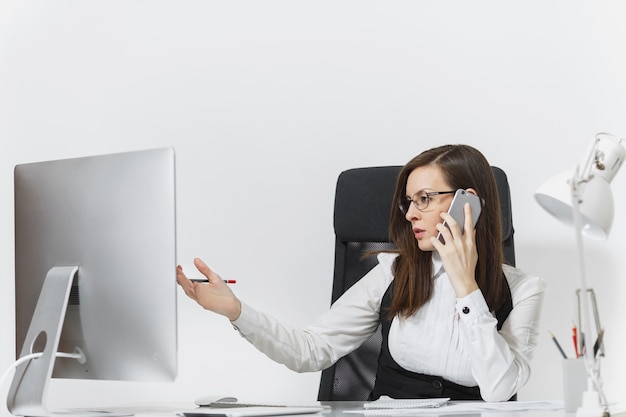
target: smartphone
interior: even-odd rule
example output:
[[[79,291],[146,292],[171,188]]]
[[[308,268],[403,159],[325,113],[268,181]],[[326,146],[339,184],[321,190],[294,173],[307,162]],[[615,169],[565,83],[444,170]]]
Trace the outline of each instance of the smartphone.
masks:
[[[458,189],[455,193],[448,212],[455,220],[459,225],[462,233],[464,233],[465,216],[464,215],[464,207],[465,203],[469,202],[472,209],[472,224],[475,226],[482,210],[482,199],[479,197],[463,189]],[[438,238],[443,244],[445,241],[439,232]],[[444,221],[443,225],[449,228],[445,221]]]

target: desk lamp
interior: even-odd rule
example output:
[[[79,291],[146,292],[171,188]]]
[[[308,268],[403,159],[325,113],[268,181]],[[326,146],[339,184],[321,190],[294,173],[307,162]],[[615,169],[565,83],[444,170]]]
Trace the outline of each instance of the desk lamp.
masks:
[[[606,240],[613,222],[614,207],[610,184],[626,156],[626,150],[622,143],[625,139],[606,133],[597,133],[595,137],[591,149],[582,164],[577,166],[573,172],[569,171],[553,177],[540,187],[535,194],[536,201],[549,213],[564,223],[575,228],[582,298],[581,302],[580,327],[583,337],[584,346],[589,347],[583,353],[587,375],[587,391],[583,392],[582,404],[577,413],[577,417],[587,417],[608,415],[607,401],[603,393],[600,372],[600,358],[594,354],[591,326],[591,315],[587,298],[588,289],[586,278],[582,240],[582,235],[597,240]],[[597,334],[602,329],[596,329]]]

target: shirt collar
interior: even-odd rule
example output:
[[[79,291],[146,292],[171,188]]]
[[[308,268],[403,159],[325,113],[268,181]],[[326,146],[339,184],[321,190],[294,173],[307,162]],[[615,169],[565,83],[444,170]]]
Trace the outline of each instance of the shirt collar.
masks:
[[[436,250],[432,250],[432,269],[435,279],[443,273],[443,263],[441,258],[439,254]]]

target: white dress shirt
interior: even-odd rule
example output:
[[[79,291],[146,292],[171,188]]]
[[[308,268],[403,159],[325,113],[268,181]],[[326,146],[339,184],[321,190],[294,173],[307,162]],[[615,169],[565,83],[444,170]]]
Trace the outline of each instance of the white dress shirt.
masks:
[[[411,317],[403,318],[396,316],[392,322],[389,338],[390,353],[396,362],[409,371],[439,376],[461,385],[480,387],[482,398],[487,401],[506,401],[525,384],[530,375],[530,361],[538,340],[541,310],[546,284],[542,279],[524,274],[518,269],[504,264],[504,272],[512,294],[513,309],[498,333],[496,318],[489,310],[481,291],[477,290],[462,298],[457,299],[437,253],[433,251],[433,270],[435,274],[435,288],[432,298]],[[374,333],[379,323],[379,314],[382,298],[393,278],[391,265],[397,255],[384,253],[377,256],[380,263],[349,289],[313,324],[303,329],[297,328],[258,311],[243,302],[240,317],[232,323],[239,332],[258,349],[272,359],[298,372],[319,371],[332,365],[339,359],[357,348]]]

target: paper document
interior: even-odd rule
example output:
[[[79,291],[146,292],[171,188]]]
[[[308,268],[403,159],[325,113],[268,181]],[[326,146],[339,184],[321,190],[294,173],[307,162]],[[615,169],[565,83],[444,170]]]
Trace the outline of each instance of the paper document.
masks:
[[[477,413],[484,411],[551,411],[563,409],[563,401],[518,401],[496,402],[470,401],[448,401],[440,406],[432,408],[394,408],[380,409],[364,408],[361,410],[346,410],[345,413],[358,413],[368,417],[377,416],[397,416],[421,414],[427,414],[431,415],[438,414],[442,415],[447,414]]]
[[[437,408],[448,402],[451,398],[437,398],[415,399],[393,399],[386,396],[382,396],[377,400],[364,403],[364,408],[373,410],[374,409],[380,410],[381,409],[404,409],[427,408]]]

